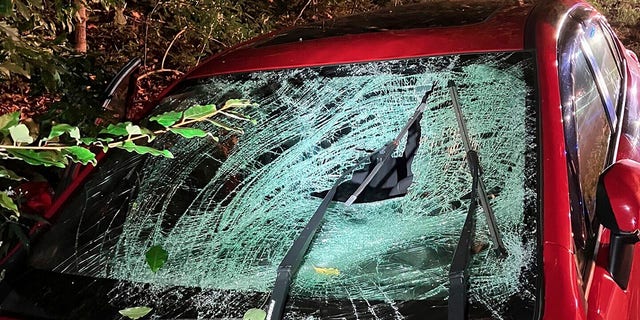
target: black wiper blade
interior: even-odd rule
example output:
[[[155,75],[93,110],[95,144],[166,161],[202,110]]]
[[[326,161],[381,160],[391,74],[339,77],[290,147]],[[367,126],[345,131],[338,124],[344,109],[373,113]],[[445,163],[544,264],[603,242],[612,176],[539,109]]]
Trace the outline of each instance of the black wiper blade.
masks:
[[[472,183],[471,200],[461,234],[455,250],[449,273],[449,286],[448,316],[449,320],[458,320],[466,318],[467,310],[467,296],[468,276],[466,272],[470,257],[470,253],[476,224],[475,212],[477,208],[477,200],[479,199],[486,217],[490,233],[498,254],[503,256],[507,253],[500,236],[496,223],[494,214],[489,205],[483,183],[480,177],[482,172],[477,152],[471,148],[465,121],[462,114],[455,82],[449,80],[448,85],[460,132],[466,152],[467,163],[472,177]]]
[[[482,179],[478,179],[478,196],[486,218],[489,231],[495,249],[499,255],[505,255],[507,252],[498,229],[495,216],[489,203],[485,187]],[[471,145],[466,125],[459,102],[459,98],[456,85],[454,81],[450,80],[448,84],[453,106],[455,111],[460,133],[462,137],[463,145],[467,154],[472,150]],[[482,170],[478,160],[478,174],[481,174]],[[472,165],[468,156],[467,160],[470,170]]]
[[[276,279],[267,308],[267,320],[280,320],[282,318],[292,279],[297,273],[311,242],[323,220],[325,214],[342,180],[367,160],[370,156],[364,156],[358,160],[356,164],[341,174],[332,187],[324,197],[320,205],[298,237],[294,242],[278,267]],[[380,165],[388,159],[397,147],[399,142],[407,132],[409,127],[413,124],[421,113],[425,110],[428,97],[433,91],[435,86],[435,82],[423,97],[421,103],[416,110],[405,126],[394,140],[376,152],[384,155],[383,159],[377,164]],[[372,179],[375,174],[380,168],[371,172],[350,198],[355,196],[354,201],[362,190]],[[351,203],[344,203],[348,205]]]
[[[327,194],[324,197],[321,203],[299,236],[294,242],[278,267],[276,279],[271,295],[267,311],[267,320],[280,320],[282,317],[292,278],[296,274],[307,251],[311,241],[315,235],[322,221],[331,201],[335,195],[336,191],[342,180],[356,168],[365,162],[369,157],[365,156],[359,159],[356,164],[341,174]]]
[[[480,171],[477,153],[473,150],[469,150],[466,154],[473,181],[472,183],[471,200],[461,234],[455,250],[449,273],[449,282],[448,317],[449,320],[457,320],[466,318],[467,310],[467,283],[468,278],[466,271],[469,260],[473,237],[475,233],[476,220],[475,213],[477,206],[478,190]]]

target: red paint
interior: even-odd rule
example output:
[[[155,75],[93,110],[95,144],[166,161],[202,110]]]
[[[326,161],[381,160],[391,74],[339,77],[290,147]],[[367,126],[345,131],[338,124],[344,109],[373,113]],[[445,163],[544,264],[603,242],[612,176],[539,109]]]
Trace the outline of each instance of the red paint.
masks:
[[[634,250],[634,257],[628,287],[626,291],[617,286],[606,269],[608,263],[610,231],[605,228],[601,235],[589,298],[589,319],[640,319],[640,244],[636,244]],[[640,161],[640,66],[635,55],[624,49],[627,66],[626,74],[627,78],[627,94],[625,103],[624,118],[622,122],[622,132],[619,143],[617,156],[618,160],[629,159]],[[619,198],[624,191],[626,198],[631,199],[629,206],[638,206],[638,200],[640,189],[637,184],[624,188],[618,185],[618,181],[608,178],[607,188],[614,191],[608,197]],[[621,228],[638,228],[638,221],[628,220],[626,225],[618,221]],[[617,206],[624,206],[621,199],[617,199]],[[628,215],[633,213],[627,211]]]
[[[640,258],[640,246],[636,245],[634,249],[634,256],[636,257],[633,262],[631,274],[629,281],[629,286],[627,290],[622,290],[611,277],[606,268],[608,261],[610,232],[605,228],[601,236],[602,240],[598,254],[588,301],[589,307],[588,319],[640,319]]]
[[[541,6],[535,9],[532,18],[536,20],[534,30],[538,62],[538,76],[540,91],[540,113],[541,129],[543,192],[543,233],[544,303],[543,319],[574,319],[578,318],[599,319],[638,319],[640,306],[640,259],[635,259],[629,284],[629,288],[626,292],[619,288],[606,271],[608,260],[608,230],[602,233],[598,256],[587,298],[584,289],[579,285],[576,262],[573,252],[573,240],[571,234],[571,227],[564,140],[562,128],[562,120],[557,63],[557,39],[559,21],[566,10],[558,11],[556,17],[549,17],[548,7]],[[631,60],[627,54],[627,62],[629,66],[627,86],[628,94],[626,104],[627,113],[623,126],[623,131],[618,152],[618,159],[630,158],[637,159],[640,151],[637,141],[640,132],[634,122],[640,120],[638,87],[640,71],[636,60]],[[565,1],[565,9],[575,5],[579,1]],[[630,190],[638,191],[639,181],[634,187],[628,185],[626,192]],[[636,255],[640,255],[640,250],[636,244]],[[638,226],[633,219],[631,226]]]
[[[199,78],[226,73],[338,64],[404,58],[441,55],[455,53],[472,53],[477,52],[522,50],[523,42],[524,22],[528,12],[525,9],[509,10],[496,14],[480,25],[470,25],[446,28],[403,30],[341,36],[258,48],[250,48],[239,51],[228,51],[208,60],[187,75],[188,79]]]
[[[33,181],[29,182],[21,183],[18,187],[16,191],[20,194],[20,198],[24,200],[21,209],[31,213],[41,215],[49,209],[53,201],[53,191],[48,182],[42,181]]]
[[[45,212],[44,217],[47,219],[51,219],[55,216],[62,206],[66,201],[85,180],[88,176],[94,169],[94,165],[88,165],[80,169],[75,179],[71,183],[60,195],[49,209]],[[105,157],[105,153],[99,153],[96,157],[98,163]]]
[[[544,308],[543,319],[586,319],[586,311],[584,307],[583,296],[583,292],[576,284],[578,281],[577,269],[575,267],[575,259],[572,252],[562,246],[548,242],[543,245],[544,259],[544,271],[545,285]]]
[[[95,168],[91,165],[87,165],[80,170],[80,172],[71,183],[55,200],[51,205],[49,205],[42,215],[46,219],[52,222],[56,215],[67,200],[75,191],[85,181],[89,174]],[[0,259],[0,266],[2,266],[9,261],[16,252],[22,248],[22,245],[19,243],[10,250],[4,258]],[[32,236],[38,231],[42,230],[46,225],[42,223],[38,223],[30,229],[29,235]],[[106,154],[101,153],[96,156],[98,163]]]
[[[338,64],[414,57],[433,56],[457,53],[472,53],[494,51],[518,51],[524,48],[524,29],[529,10],[517,6],[493,14],[487,21],[477,24],[447,28],[401,30],[341,36],[259,48],[252,48],[248,44],[269,38],[272,34],[268,34],[244,44],[240,44],[211,57],[164,90],[156,101],[156,104],[183,80],[209,77],[215,75],[230,73]],[[143,112],[147,114],[154,105],[149,104]]]
[[[561,16],[549,17],[549,7],[537,7],[532,15],[533,33],[534,39],[530,42],[535,44],[538,63],[538,80],[540,104],[540,132],[542,153],[543,157],[540,161],[542,165],[543,241],[544,302],[543,319],[586,319],[586,312],[583,289],[579,285],[577,267],[573,251],[568,190],[567,170],[563,128],[557,57],[557,42],[558,24]]]
[[[640,156],[638,141],[630,135],[626,133],[622,133],[621,136],[618,148],[618,152],[617,155],[618,159],[633,159],[637,161],[639,154]]]
[[[639,226],[638,216],[640,215],[640,193],[638,189],[640,186],[640,163],[632,160],[625,159],[617,162],[608,168],[603,180],[611,208],[615,214],[617,223],[621,231],[631,232],[637,230]]]
[[[628,300],[626,294],[614,281],[606,269],[601,266],[596,266],[594,272],[593,278],[599,280],[593,282],[589,297],[589,303],[590,307],[588,311],[588,319],[628,319],[629,311],[628,304],[619,302]]]

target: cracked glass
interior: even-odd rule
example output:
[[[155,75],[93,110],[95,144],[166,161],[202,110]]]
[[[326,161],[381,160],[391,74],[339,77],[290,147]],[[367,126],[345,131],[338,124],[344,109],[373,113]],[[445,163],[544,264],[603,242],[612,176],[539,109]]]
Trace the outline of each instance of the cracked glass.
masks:
[[[39,302],[42,309],[53,308],[65,316],[103,309],[105,317],[122,308],[144,305],[154,307],[153,317],[239,318],[250,308],[264,308],[274,282],[278,264],[322,200],[318,194],[330,189],[336,178],[363,156],[370,154],[392,140],[410,117],[427,89],[434,83],[438,84],[419,123],[417,145],[404,173],[412,178],[404,193],[347,206],[341,201],[332,202],[292,284],[285,319],[423,319],[426,311],[436,318],[446,318],[449,265],[468,209],[471,180],[455,116],[445,84],[455,79],[472,143],[478,151],[485,183],[508,255],[500,258],[493,250],[486,223],[480,210],[469,271],[470,314],[472,318],[522,318],[535,310],[538,270],[536,94],[533,85],[534,64],[531,52],[518,52],[434,57],[225,75],[189,84],[164,100],[155,113],[186,108],[195,104],[222,103],[230,98],[248,98],[259,105],[241,111],[256,120],[256,124],[237,122],[244,134],[220,132],[213,124],[200,123],[195,126],[221,135],[219,143],[209,138],[187,140],[167,135],[154,140],[153,146],[170,150],[176,159],[142,156],[113,150],[63,209],[58,222],[35,244],[29,258],[32,275],[21,279],[67,293],[55,295],[56,303]],[[165,265],[153,274],[145,262],[145,251],[159,244],[170,254]],[[24,288],[14,289],[23,300],[46,301],[44,295]],[[79,290],[94,297],[66,304],[58,299],[76,299]],[[393,156],[401,162],[407,137]]]

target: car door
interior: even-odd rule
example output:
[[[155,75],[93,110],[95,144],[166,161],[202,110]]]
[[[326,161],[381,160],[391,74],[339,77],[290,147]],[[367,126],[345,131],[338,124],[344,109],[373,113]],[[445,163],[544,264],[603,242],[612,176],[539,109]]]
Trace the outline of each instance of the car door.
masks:
[[[588,307],[587,314],[589,319],[638,319],[638,283],[640,276],[640,261],[633,262],[631,273],[626,281],[612,278],[607,270],[608,260],[608,230],[602,228],[595,217],[597,183],[601,172],[616,160],[617,149],[624,98],[625,66],[618,45],[605,20],[594,11],[580,8],[572,11],[565,22],[559,42],[559,68],[561,83],[562,110],[567,162],[572,227],[574,243],[574,253],[580,276],[579,281]],[[637,245],[633,255],[640,255],[640,251]]]

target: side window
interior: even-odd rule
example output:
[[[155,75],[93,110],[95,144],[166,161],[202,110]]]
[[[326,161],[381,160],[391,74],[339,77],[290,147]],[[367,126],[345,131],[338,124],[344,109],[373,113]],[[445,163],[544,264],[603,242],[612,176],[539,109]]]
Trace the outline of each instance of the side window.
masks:
[[[609,31],[601,26],[597,19],[582,20],[573,16],[565,24],[559,44],[559,59],[564,130],[569,178],[572,228],[578,262],[583,275],[589,264],[584,262],[590,259],[593,253],[597,228],[594,224],[596,187],[599,175],[607,164],[607,158],[611,137],[616,128],[617,117],[616,113],[621,95],[622,79],[619,59]]]
[[[573,74],[574,80],[572,93],[574,102],[569,107],[573,114],[575,125],[575,140],[572,145],[577,149],[575,153],[577,157],[577,174],[581,189],[585,210],[588,214],[591,221],[595,199],[596,186],[599,175],[605,165],[611,130],[608,121],[604,106],[595,81],[583,52],[578,52],[573,63]]]
[[[600,23],[591,23],[584,27],[583,42],[583,49],[590,59],[594,73],[595,79],[602,88],[601,96],[611,120],[611,127],[615,130],[616,123],[617,119],[616,114],[616,107],[620,100],[620,90],[622,83],[621,68],[615,44],[608,30],[604,29]]]

